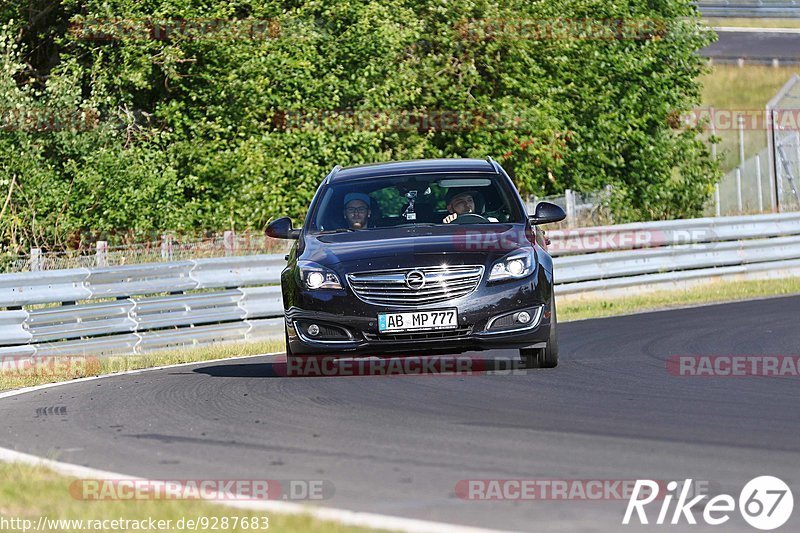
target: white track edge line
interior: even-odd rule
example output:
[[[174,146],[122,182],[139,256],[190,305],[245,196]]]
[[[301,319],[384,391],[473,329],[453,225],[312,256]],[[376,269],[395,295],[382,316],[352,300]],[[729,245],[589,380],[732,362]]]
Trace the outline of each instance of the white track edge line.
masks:
[[[152,371],[195,365],[228,361],[233,361],[247,358],[280,355],[286,352],[272,352],[270,353],[228,357],[198,361],[188,362],[129,370],[107,374],[72,379],[16,389],[0,392],[0,399],[13,396],[68,384],[85,382],[117,376],[137,374]],[[119,357],[128,357],[126,356],[116,356]]]
[[[248,510],[273,512],[283,514],[305,514],[320,520],[332,521],[345,525],[417,533],[499,533],[503,530],[487,529],[423,520],[327,507],[308,506],[295,503],[269,500],[260,501],[203,500],[210,503]],[[0,461],[10,463],[22,463],[34,466],[44,466],[64,475],[73,477],[110,480],[114,479],[143,480],[141,478],[48,459],[10,449],[0,447]],[[0,399],[6,398],[54,387],[112,377],[192,365],[282,354],[282,351],[264,354],[250,355],[174,364],[81,378],[12,390],[0,393]]]
[[[767,33],[790,34],[795,34],[800,33],[800,28],[787,28],[783,27],[775,28],[749,27],[712,27],[713,30],[717,32],[753,33]]]
[[[247,510],[271,512],[294,515],[308,515],[320,520],[334,521],[346,525],[401,531],[412,533],[455,533],[459,532],[470,533],[500,533],[501,531],[423,520],[404,518],[380,514],[325,507],[308,506],[296,503],[268,500],[255,500],[237,501],[226,499],[202,499],[203,502]],[[0,461],[10,463],[22,463],[34,466],[44,466],[61,474],[82,479],[124,480],[144,480],[146,479],[43,458],[25,453],[0,447]],[[156,480],[146,480],[156,484],[164,482]]]

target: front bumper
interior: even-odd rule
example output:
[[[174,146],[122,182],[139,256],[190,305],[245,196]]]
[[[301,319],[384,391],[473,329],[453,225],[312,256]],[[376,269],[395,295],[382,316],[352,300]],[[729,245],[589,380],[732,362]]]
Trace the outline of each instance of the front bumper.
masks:
[[[497,349],[513,349],[544,346],[549,337],[552,303],[551,278],[540,268],[528,279],[486,285],[484,280],[473,293],[461,298],[436,304],[420,305],[416,311],[458,308],[458,328],[451,330],[389,334],[379,334],[378,329],[378,314],[388,312],[410,312],[407,308],[399,309],[366,303],[360,300],[348,289],[325,291],[295,290],[285,314],[288,340],[292,353],[296,355],[364,355],[387,356],[455,354],[464,352]],[[498,317],[524,310],[534,317],[529,323],[504,330],[487,329]],[[348,338],[323,341],[311,338],[307,331],[308,323],[345,329]]]

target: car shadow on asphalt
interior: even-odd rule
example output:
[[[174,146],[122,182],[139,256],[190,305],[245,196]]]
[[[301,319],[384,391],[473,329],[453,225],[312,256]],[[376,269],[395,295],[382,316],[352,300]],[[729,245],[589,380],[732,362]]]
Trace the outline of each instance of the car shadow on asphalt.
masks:
[[[526,373],[518,357],[498,356],[480,356],[460,355],[454,356],[341,358],[328,356],[315,357],[311,356],[294,358],[289,364],[284,360],[268,363],[250,363],[232,362],[228,364],[216,364],[195,368],[193,372],[215,377],[242,378],[293,378],[378,377],[431,375],[453,376],[478,374],[493,375],[506,375]]]

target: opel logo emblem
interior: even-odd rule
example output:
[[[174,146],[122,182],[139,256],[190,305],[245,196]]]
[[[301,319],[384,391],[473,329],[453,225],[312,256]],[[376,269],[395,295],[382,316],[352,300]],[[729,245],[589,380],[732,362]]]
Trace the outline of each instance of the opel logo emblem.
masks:
[[[412,270],[406,274],[405,278],[405,282],[408,287],[413,290],[418,290],[422,289],[425,285],[426,281],[425,275],[422,271],[418,270]]]

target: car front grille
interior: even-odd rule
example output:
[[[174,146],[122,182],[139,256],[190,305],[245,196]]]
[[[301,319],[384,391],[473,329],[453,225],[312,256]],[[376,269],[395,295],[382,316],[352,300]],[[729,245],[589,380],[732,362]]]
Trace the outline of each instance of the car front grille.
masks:
[[[384,333],[370,333],[364,332],[363,334],[366,340],[371,342],[380,341],[426,340],[435,339],[442,339],[455,338],[469,335],[472,331],[472,326],[466,326],[447,330],[420,332]]]
[[[363,301],[372,304],[405,307],[410,307],[447,301],[467,295],[476,289],[481,279],[484,266],[452,266],[450,267],[424,267],[413,269],[402,269],[352,273],[347,276],[350,285],[357,297]],[[415,271],[423,273],[425,284],[420,288],[412,288],[406,282],[406,274]],[[417,280],[421,277],[417,273]]]

